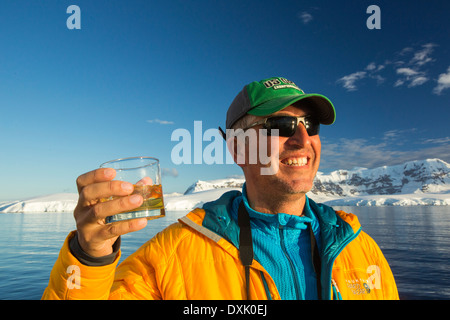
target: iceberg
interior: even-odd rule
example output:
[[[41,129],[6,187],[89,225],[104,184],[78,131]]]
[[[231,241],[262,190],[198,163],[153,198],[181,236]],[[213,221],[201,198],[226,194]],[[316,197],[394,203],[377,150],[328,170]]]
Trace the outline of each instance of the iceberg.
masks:
[[[0,202],[0,213],[16,213],[43,212],[72,212],[77,204],[78,198],[78,194],[74,193],[58,193],[27,199],[8,202]]]

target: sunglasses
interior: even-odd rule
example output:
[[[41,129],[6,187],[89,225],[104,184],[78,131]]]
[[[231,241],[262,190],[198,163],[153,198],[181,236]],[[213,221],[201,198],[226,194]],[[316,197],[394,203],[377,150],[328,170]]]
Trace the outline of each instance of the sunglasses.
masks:
[[[303,124],[309,136],[313,136],[319,134],[320,128],[320,124],[318,120],[311,116],[298,117],[292,116],[272,116],[274,117],[269,117],[254,123],[244,129],[244,131],[248,129],[258,125],[262,125],[262,128],[267,130],[267,135],[271,137],[271,130],[276,129],[278,130],[278,136],[287,137],[293,136],[300,122]]]

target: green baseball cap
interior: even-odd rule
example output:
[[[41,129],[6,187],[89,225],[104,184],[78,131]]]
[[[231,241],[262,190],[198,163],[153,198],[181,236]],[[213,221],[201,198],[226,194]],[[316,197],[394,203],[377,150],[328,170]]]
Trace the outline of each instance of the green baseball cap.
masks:
[[[234,124],[238,120],[246,114],[261,116],[267,116],[283,109],[301,100],[311,109],[318,118],[321,124],[330,125],[335,122],[335,110],[333,105],[329,99],[322,95],[318,94],[307,94],[302,90],[293,82],[282,77],[273,77],[259,81],[256,81],[246,85],[233,101],[227,112],[226,127],[229,130]]]

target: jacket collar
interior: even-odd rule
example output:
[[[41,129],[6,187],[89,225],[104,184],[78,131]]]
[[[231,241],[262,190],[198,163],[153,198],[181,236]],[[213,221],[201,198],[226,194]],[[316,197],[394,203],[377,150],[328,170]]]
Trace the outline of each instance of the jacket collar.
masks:
[[[239,227],[232,216],[233,206],[240,196],[242,198],[242,193],[238,191],[230,191],[223,194],[219,199],[203,204],[203,210],[194,210],[181,220],[186,223],[185,218],[189,219],[197,225],[196,229],[216,241],[220,238],[223,238],[232,244],[234,247],[239,248]],[[315,215],[319,221],[321,242],[319,246],[321,248],[320,253],[323,263],[322,265],[333,262],[336,256],[351,239],[359,232],[360,226],[359,222],[356,216],[339,211],[337,212],[332,208],[323,204],[318,204],[309,198],[308,200],[311,210]],[[214,237],[208,236],[208,231],[213,233]]]
[[[243,195],[238,191],[232,191],[224,193],[219,199],[203,204],[203,209],[205,212],[205,216],[202,222],[202,226],[220,235],[228,241],[232,243],[236,248],[239,248],[239,227],[236,222],[232,217],[232,215],[234,200]]]

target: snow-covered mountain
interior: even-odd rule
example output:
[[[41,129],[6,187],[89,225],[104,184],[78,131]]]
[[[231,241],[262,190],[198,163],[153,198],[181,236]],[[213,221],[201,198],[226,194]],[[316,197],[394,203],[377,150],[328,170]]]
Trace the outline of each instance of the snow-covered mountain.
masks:
[[[436,159],[427,159],[429,160],[407,162],[401,165],[389,166],[385,166],[373,169],[357,168],[350,170],[340,170],[334,171],[328,174],[318,173],[311,193],[315,195],[344,197],[345,196],[372,195],[416,194],[425,193],[446,193],[450,191],[450,165],[442,160]]]
[[[318,171],[312,190],[307,194],[312,200],[334,206],[341,206],[346,205],[355,206],[408,205],[450,205],[450,164],[438,159],[429,159],[427,160],[407,162],[401,165],[380,167],[375,169],[357,168],[350,170],[337,170],[327,174]],[[188,188],[183,195],[178,193],[164,195],[165,210],[189,210],[200,206],[204,203],[218,198],[225,192],[232,190],[240,190],[245,180],[236,178],[229,178],[216,180],[197,181]],[[57,194],[18,201],[0,202],[0,213],[25,212],[71,212],[75,208],[78,196],[77,194]]]
[[[379,167],[374,169],[356,168],[349,170],[337,170],[326,174],[318,171],[312,190],[307,195],[315,201],[335,206],[372,206],[395,205],[403,206],[410,205],[450,205],[450,164],[438,159],[428,159],[417,161],[411,161],[400,165]],[[224,179],[208,181],[197,181],[186,190],[185,196],[200,196],[199,191],[204,197],[208,191],[225,192],[231,189],[240,190],[245,180],[241,179]]]
[[[346,197],[351,196],[407,194],[416,193],[445,193],[450,191],[450,165],[442,160],[436,159],[429,159],[427,160],[407,162],[401,165],[391,166],[385,166],[373,169],[361,168],[357,168],[350,170],[337,170],[327,174],[318,171],[313,187],[310,193],[313,195],[325,197]],[[207,190],[226,188],[241,188],[245,180],[233,178],[234,179],[224,179],[205,181],[198,180],[185,191],[185,195]]]
[[[241,189],[245,181],[244,177],[240,179],[236,178],[229,178],[227,179],[222,179],[205,181],[199,180],[193,184],[185,191],[184,195],[186,195],[202,191],[214,189],[231,188],[237,188]]]

